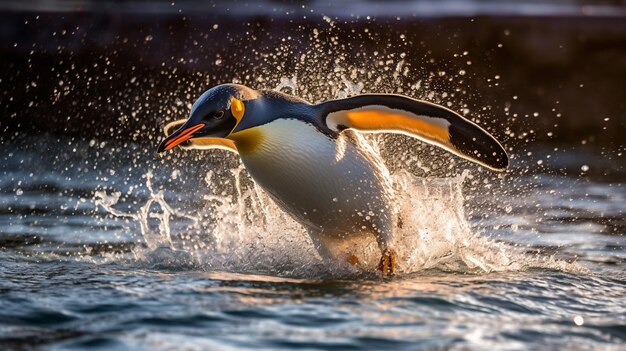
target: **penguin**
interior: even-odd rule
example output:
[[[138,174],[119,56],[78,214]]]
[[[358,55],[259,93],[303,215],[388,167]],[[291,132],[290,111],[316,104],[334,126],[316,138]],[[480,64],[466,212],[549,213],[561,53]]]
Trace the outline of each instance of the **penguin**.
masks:
[[[364,133],[400,133],[440,147],[456,155],[495,171],[503,171],[508,167],[509,161],[506,151],[496,139],[476,124],[445,107],[399,95],[385,94],[367,94],[313,104],[294,96],[271,90],[255,90],[239,84],[221,84],[203,93],[193,105],[188,118],[168,123],[164,129],[166,136],[158,146],[157,152],[161,153],[177,146],[194,149],[220,149],[237,153],[253,180],[286,212],[306,228],[318,253],[325,260],[345,259],[354,264],[358,264],[359,256],[336,249],[372,234],[380,250],[380,260],[377,267],[384,276],[396,275],[398,260],[394,244],[394,234],[399,224],[399,216],[394,205],[394,195],[385,166],[367,147],[350,135],[349,130]]]

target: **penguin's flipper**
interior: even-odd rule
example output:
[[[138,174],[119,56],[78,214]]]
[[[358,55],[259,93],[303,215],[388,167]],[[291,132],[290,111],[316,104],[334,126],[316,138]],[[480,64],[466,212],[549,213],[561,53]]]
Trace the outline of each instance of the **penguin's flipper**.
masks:
[[[505,170],[509,163],[508,157],[505,150],[497,140],[482,128],[451,110],[435,104],[398,95],[361,95],[350,98],[325,102],[321,105],[326,124],[329,129],[339,132],[349,128],[364,132],[378,133],[382,132],[397,133],[408,135],[438,146],[459,156],[491,169],[499,171]]]
[[[203,137],[188,140],[179,145],[184,149],[206,150],[215,149],[220,149],[233,152],[238,153],[238,151],[233,141],[228,139],[221,138]],[[163,129],[166,136],[167,137],[181,127],[186,121],[185,118],[168,123]]]

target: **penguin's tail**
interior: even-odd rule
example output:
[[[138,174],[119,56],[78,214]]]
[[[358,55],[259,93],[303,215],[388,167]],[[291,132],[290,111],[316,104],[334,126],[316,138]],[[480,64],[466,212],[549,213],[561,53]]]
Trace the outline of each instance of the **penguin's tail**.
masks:
[[[439,105],[398,95],[372,94],[355,96],[350,98],[330,101],[320,104],[321,114],[326,126],[333,131],[340,132],[346,129],[353,129],[363,132],[380,133],[384,132],[405,134],[438,146],[452,153],[491,169],[498,171],[504,171],[508,166],[509,160],[505,150],[499,142],[481,127],[451,110]]]

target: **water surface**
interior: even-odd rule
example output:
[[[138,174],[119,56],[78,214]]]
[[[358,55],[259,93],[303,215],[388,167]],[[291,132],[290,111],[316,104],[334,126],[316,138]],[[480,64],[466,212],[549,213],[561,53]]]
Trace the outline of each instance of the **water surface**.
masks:
[[[163,158],[154,157],[149,146],[98,140],[73,140],[45,135],[38,137],[20,137],[5,143],[0,172],[0,345],[5,349],[226,349],[334,349],[349,350],[372,349],[622,349],[626,338],[626,248],[625,233],[626,192],[622,170],[600,154],[538,148],[533,155],[515,159],[513,174],[499,177],[459,161],[468,171],[454,170],[452,178],[425,176],[438,171],[413,167],[413,177],[398,171],[393,179],[402,180],[409,196],[398,197],[415,231],[408,231],[405,271],[394,279],[381,279],[375,274],[344,267],[326,267],[317,259],[302,231],[256,192],[235,157],[212,152],[198,155],[181,153]],[[536,156],[550,161],[528,173],[525,164],[536,164]]]

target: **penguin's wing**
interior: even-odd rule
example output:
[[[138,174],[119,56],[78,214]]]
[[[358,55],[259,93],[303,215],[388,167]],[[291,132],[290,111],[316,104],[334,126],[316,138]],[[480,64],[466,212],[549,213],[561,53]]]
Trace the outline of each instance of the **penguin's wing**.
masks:
[[[192,149],[201,150],[220,149],[225,150],[237,153],[238,151],[233,141],[228,139],[220,138],[203,137],[191,139],[179,145],[184,149]],[[163,129],[166,136],[168,136],[181,127],[187,120],[181,119],[168,123]]]
[[[505,150],[497,140],[482,128],[451,110],[435,104],[398,95],[386,95],[361,95],[345,99],[329,101],[320,105],[327,127],[337,132],[350,128],[363,132],[379,133],[384,132],[405,134],[438,146],[459,156],[494,170],[502,171],[507,168],[509,161]]]

